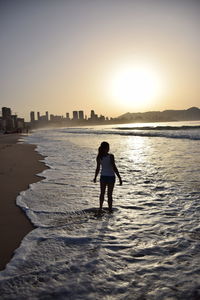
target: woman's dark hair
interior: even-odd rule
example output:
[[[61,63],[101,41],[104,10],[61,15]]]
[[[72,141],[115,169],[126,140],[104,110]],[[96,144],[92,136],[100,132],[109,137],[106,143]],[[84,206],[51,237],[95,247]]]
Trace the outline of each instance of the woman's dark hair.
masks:
[[[109,143],[104,141],[104,143],[103,141],[98,149],[98,156],[97,157],[101,159],[102,157],[106,155],[109,150]]]

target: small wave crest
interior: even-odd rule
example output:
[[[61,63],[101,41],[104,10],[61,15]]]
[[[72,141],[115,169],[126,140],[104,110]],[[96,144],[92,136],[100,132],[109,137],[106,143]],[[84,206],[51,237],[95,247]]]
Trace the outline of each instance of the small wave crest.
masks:
[[[84,130],[80,128],[76,129],[75,127],[72,131],[72,129],[63,129],[63,133],[70,134],[74,134],[87,135],[85,134],[94,135],[119,135],[128,136],[155,137],[170,138],[177,139],[181,139],[200,140],[200,126],[180,126],[182,127],[174,126],[175,127],[167,126],[158,126],[156,127],[118,127],[111,129],[113,130],[109,130],[103,129],[105,130],[84,129]]]
[[[196,125],[198,126],[150,126],[134,127],[117,127],[114,129],[125,130],[160,130],[158,131],[165,130],[163,131],[167,130],[171,130],[174,131],[174,130],[178,131],[183,130],[193,130],[198,129],[196,130],[200,129],[200,126]]]

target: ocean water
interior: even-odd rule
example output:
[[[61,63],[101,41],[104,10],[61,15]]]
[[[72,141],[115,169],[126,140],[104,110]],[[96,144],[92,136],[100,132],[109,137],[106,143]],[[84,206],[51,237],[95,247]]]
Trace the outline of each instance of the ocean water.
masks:
[[[30,185],[29,189],[18,196],[17,203],[37,227],[25,237],[4,271],[0,272],[0,299],[127,299],[147,300],[152,299],[200,299],[200,122],[179,122],[164,124],[134,124],[73,128],[44,129],[37,131],[25,138],[25,142],[37,145],[37,150],[45,156],[44,162],[50,167],[40,175],[46,177],[41,181]],[[104,140],[110,143],[110,151],[115,155],[116,163],[123,180],[123,187],[116,183],[114,194],[114,212],[110,215],[106,209],[108,201],[105,199],[103,216],[98,217],[96,213],[98,207],[99,183],[94,184],[92,180],[94,176],[96,155],[99,144]]]

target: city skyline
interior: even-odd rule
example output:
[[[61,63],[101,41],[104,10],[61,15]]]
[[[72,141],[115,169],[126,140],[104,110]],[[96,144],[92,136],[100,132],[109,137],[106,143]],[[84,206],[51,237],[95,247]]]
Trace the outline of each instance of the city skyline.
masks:
[[[110,118],[106,116],[96,114],[94,110],[90,110],[90,116],[85,115],[83,110],[75,111],[71,111],[71,118],[69,112],[65,113],[65,115],[58,115],[50,114],[47,110],[43,116],[38,110],[37,112],[33,111],[30,112],[30,119],[28,122],[16,114],[13,114],[10,107],[2,107],[0,118],[0,133],[16,133],[27,132],[31,129],[36,129],[46,127],[65,127],[91,125],[123,124],[128,123],[145,123],[186,121],[200,121],[200,108],[196,107],[191,107],[184,110],[175,110],[153,111],[149,111],[141,113],[126,113],[116,118]]]
[[[82,106],[88,116],[91,107],[99,113],[115,117],[127,112],[142,112],[151,110],[180,109],[199,105],[200,86],[199,82],[200,74],[200,38],[198,32],[199,24],[200,2],[195,0],[188,1],[178,0],[171,1],[141,0],[79,1],[45,1],[18,0],[14,1],[0,1],[0,20],[1,45],[0,58],[1,62],[0,79],[0,87],[1,91],[0,106],[8,106],[28,120],[30,110],[53,111],[57,116],[66,110],[73,111]]]
[[[90,114],[88,117],[84,112],[84,110],[75,110],[71,112],[71,116],[69,112],[66,112],[65,115],[58,115],[52,114],[54,113],[49,114],[49,111],[46,111],[44,115],[41,115],[39,111],[35,112],[36,111],[31,111],[30,114],[30,122],[39,121],[49,121],[66,119],[67,120],[75,120],[73,121],[80,120],[106,120],[113,119],[106,116],[106,117],[101,114],[100,115],[96,114],[94,110],[90,110]]]

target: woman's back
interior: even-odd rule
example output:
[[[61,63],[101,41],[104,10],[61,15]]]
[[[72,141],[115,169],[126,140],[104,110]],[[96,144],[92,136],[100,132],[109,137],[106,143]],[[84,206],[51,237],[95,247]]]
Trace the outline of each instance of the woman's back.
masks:
[[[108,154],[104,156],[100,159],[101,167],[102,165],[101,171],[101,175],[104,176],[115,176],[115,173],[113,169],[111,158],[111,154]]]

